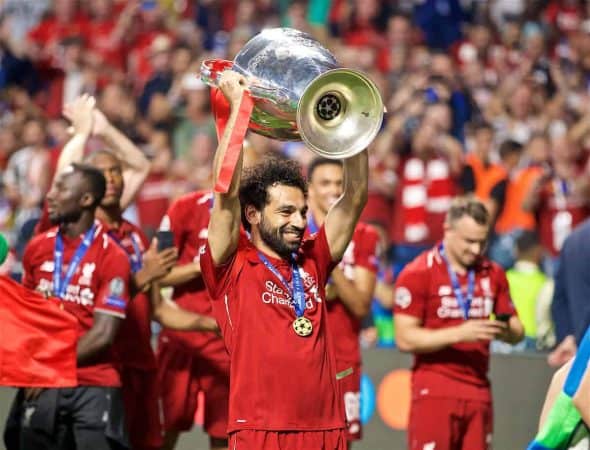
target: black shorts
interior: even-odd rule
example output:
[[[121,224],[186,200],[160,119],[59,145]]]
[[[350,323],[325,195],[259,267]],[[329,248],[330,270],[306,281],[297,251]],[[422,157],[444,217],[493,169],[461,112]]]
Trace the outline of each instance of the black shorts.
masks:
[[[17,395],[5,431],[5,441],[7,450],[24,450],[28,449],[45,450],[109,450],[129,448],[125,425],[123,405],[119,388],[107,387],[84,387],[44,389],[38,398],[32,401],[23,401],[22,390]]]

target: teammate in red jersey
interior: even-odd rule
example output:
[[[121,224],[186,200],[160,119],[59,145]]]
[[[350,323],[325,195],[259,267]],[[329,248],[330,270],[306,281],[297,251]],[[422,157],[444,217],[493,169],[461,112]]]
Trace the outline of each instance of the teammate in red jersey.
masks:
[[[222,339],[217,334],[198,332],[190,333],[164,329],[160,335],[158,350],[158,367],[165,432],[165,449],[174,449],[180,432],[190,430],[193,426],[199,392],[204,394],[204,430],[209,436],[211,450],[227,449],[227,420],[229,396],[229,358]],[[161,229],[173,231],[175,245],[179,250],[178,264],[161,282],[174,287],[173,299],[178,306],[206,317],[212,316],[210,299],[201,276],[199,259],[200,249],[205,246],[213,196],[211,191],[199,191],[182,196],[172,204],[162,221]]]
[[[360,322],[369,312],[378,270],[378,245],[379,237],[376,230],[369,225],[358,222],[351,241],[346,250],[338,267],[333,270],[330,276],[330,281],[326,287],[326,295],[328,315],[328,330],[333,338],[337,371],[343,396],[347,425],[347,438],[349,442],[361,439],[360,402],[361,358],[359,342]],[[336,160],[317,158],[312,161],[308,169],[309,199],[308,230],[313,233],[318,231],[323,224],[329,210],[342,194],[344,179],[342,163]]]
[[[95,108],[92,97],[82,96],[66,108],[66,115],[72,122],[75,134],[65,147],[58,162],[59,169],[73,160],[82,159],[86,142],[91,135],[103,136],[114,152],[102,150],[91,153],[84,160],[102,172],[106,180],[106,193],[97,211],[97,215],[110,236],[127,254],[132,267],[131,290],[134,298],[127,309],[127,317],[118,335],[115,348],[120,366],[123,398],[130,441],[134,450],[144,450],[159,449],[163,443],[159,402],[160,388],[158,384],[156,359],[151,346],[151,316],[164,326],[182,330],[196,330],[217,331],[217,324],[213,319],[189,312],[162,300],[159,288],[161,280],[175,264],[178,250],[170,248],[159,251],[155,239],[148,248],[147,238],[138,227],[123,218],[124,207],[130,203],[145,178],[145,165],[149,163],[137,147],[109,123],[101,112]],[[151,286],[151,294],[147,293]]]
[[[86,165],[72,165],[61,172],[47,197],[50,221],[60,225],[34,237],[27,247],[23,259],[24,276],[23,283],[27,287],[61,299],[65,308],[79,320],[79,339],[77,349],[78,387],[65,389],[26,390],[22,413],[20,447],[29,449],[72,448],[112,449],[126,444],[127,437],[124,432],[123,415],[119,376],[111,349],[111,345],[124,318],[129,295],[130,264],[126,255],[109,237],[101,223],[95,220],[95,211],[105,192],[105,179],[98,170]]]
[[[396,282],[394,314],[397,344],[400,350],[415,353],[412,381],[412,401],[408,432],[410,450],[422,450],[429,447],[438,450],[483,450],[491,448],[492,434],[492,399],[487,375],[489,363],[489,344],[492,339],[500,339],[514,344],[523,338],[524,330],[510,298],[507,280],[504,272],[498,265],[483,257],[489,230],[489,215],[484,205],[475,199],[456,198],[447,214],[443,242],[420,255],[401,272]]]
[[[242,181],[242,163],[240,157],[227,193],[215,195],[208,232],[208,242],[200,258],[203,277],[213,303],[213,309],[230,355],[230,397],[228,427],[230,448],[263,450],[283,448],[341,450],[346,448],[343,406],[336,378],[336,366],[331,335],[327,331],[326,318],[325,285],[330,274],[345,252],[367,197],[367,155],[365,151],[344,161],[345,182],[342,196],[331,208],[321,229],[311,238],[303,240],[307,220],[306,183],[297,164],[291,161],[269,159],[253,167]],[[230,103],[231,111],[226,128],[215,155],[215,173],[217,177],[238,117],[246,83],[245,79],[235,72],[227,71],[221,75],[220,88]],[[250,232],[251,240],[240,232],[240,222]]]

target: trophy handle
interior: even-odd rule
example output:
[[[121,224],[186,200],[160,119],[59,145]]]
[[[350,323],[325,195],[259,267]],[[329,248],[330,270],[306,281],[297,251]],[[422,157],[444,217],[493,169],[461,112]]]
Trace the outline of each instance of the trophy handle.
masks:
[[[210,59],[202,62],[200,72],[200,76],[202,81],[210,86],[218,87],[218,84],[220,76],[223,71],[232,69],[233,65],[232,61],[217,59]],[[289,102],[290,98],[288,92],[284,89],[273,87],[268,87],[249,82],[248,88],[253,98],[266,100],[279,105],[283,105]]]

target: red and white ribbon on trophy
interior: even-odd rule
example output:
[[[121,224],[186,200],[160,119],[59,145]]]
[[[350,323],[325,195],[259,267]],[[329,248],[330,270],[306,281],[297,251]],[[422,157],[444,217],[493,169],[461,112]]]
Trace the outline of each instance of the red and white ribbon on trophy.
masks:
[[[215,187],[214,191],[218,193],[227,193],[240,155],[242,145],[248,128],[250,117],[254,104],[251,94],[246,90],[242,97],[237,120],[231,134],[228,147],[224,156]],[[215,120],[218,141],[221,141],[223,135],[230,115],[230,106],[228,101],[222,92],[218,88],[211,86],[211,101],[212,109]],[[225,60],[208,60],[207,66],[211,74],[211,78],[217,78],[222,71],[231,69],[233,62]]]

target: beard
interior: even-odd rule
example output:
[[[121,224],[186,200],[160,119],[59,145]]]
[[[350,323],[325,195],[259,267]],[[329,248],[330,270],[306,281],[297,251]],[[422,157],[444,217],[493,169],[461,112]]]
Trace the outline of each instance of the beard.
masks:
[[[61,212],[53,212],[48,215],[50,222],[54,225],[59,225],[67,223],[76,222],[80,218],[82,211],[77,209],[76,211],[66,212],[65,213]]]
[[[278,227],[273,227],[266,222],[264,216],[262,216],[259,228],[260,237],[271,249],[284,258],[290,258],[292,254],[298,250],[302,241],[304,229],[299,228],[289,225],[285,225]],[[290,232],[300,233],[300,239],[290,242],[284,238],[284,234]]]

